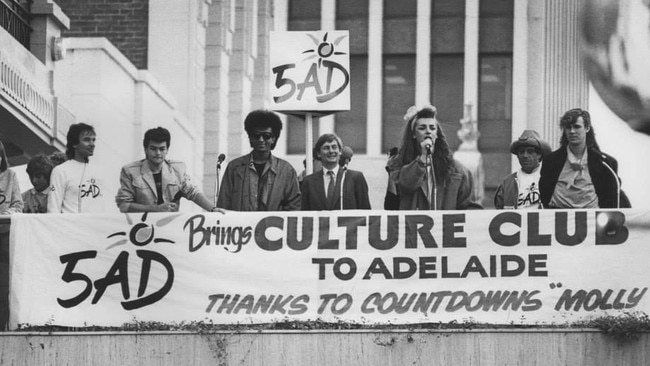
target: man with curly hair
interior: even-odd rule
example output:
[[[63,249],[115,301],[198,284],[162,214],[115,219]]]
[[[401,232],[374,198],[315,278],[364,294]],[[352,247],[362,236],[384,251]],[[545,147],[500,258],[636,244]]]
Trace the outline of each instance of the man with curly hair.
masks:
[[[279,211],[300,210],[301,197],[297,175],[294,169],[288,162],[273,155],[272,152],[280,135],[282,124],[281,120],[275,113],[265,110],[256,110],[249,113],[244,122],[250,145],[253,149],[250,153],[235,159],[229,163],[225,171],[221,184],[217,203],[217,207],[228,210],[243,211]]]

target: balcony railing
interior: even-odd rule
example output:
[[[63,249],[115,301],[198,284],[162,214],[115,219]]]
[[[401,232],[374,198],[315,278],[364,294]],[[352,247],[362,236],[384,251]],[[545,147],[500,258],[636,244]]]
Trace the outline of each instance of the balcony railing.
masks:
[[[24,46],[29,49],[30,43],[30,34],[32,30],[30,26],[30,21],[29,2],[12,0],[0,0],[0,25],[6,30]]]
[[[4,95],[25,109],[27,113],[31,114],[41,126],[47,129],[52,129],[54,125],[54,115],[55,113],[52,95],[38,86],[32,79],[30,75],[23,72],[0,48],[0,98]],[[0,0],[1,3],[6,0]]]

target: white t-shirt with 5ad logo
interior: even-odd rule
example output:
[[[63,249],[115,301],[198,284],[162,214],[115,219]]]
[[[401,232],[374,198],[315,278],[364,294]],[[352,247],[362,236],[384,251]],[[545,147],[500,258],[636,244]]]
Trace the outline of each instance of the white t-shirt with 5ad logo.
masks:
[[[534,171],[529,174],[520,169],[517,173],[518,195],[518,209],[537,209],[541,208],[540,205],[539,178],[540,180],[540,167],[538,166]]]
[[[106,213],[115,211],[112,196],[108,194],[108,188],[107,181],[103,176],[103,172],[95,166],[92,162],[84,163],[71,159],[54,168],[51,175],[50,186],[50,192],[48,196],[48,213]]]

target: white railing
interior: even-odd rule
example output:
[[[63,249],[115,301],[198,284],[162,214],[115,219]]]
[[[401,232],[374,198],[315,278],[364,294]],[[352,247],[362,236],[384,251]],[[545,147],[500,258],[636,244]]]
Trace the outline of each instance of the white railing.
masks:
[[[46,129],[52,131],[54,124],[54,110],[53,97],[50,93],[44,92],[15,66],[9,62],[2,51],[0,51],[0,93],[5,95],[12,101],[24,109],[25,112],[34,117],[34,121],[39,123]]]

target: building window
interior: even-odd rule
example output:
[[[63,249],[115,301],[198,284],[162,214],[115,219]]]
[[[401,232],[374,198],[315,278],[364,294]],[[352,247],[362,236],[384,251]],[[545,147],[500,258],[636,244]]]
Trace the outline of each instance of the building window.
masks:
[[[293,31],[312,31],[321,29],[321,1],[317,0],[309,1],[289,0],[288,30]],[[304,155],[306,152],[306,123],[304,117],[300,116],[294,116],[288,115],[287,119],[285,132],[287,141],[287,153]],[[314,142],[318,135],[318,118],[313,118],[313,132]]]
[[[298,0],[289,0],[289,9],[288,30],[293,31],[302,31],[321,30],[321,1],[319,0],[302,1]]]
[[[487,53],[512,52],[514,15],[514,0],[481,0],[479,10],[479,52]]]
[[[416,37],[416,32],[417,0],[403,0],[399,1],[389,0],[384,0],[384,7],[383,42],[383,50],[384,54],[396,54],[415,53]]]
[[[400,132],[404,124],[403,116],[409,106],[413,105],[415,100],[415,55],[385,55],[383,67],[383,84],[382,88],[383,92],[382,115],[382,151],[388,151],[391,147],[399,145]]]
[[[367,64],[368,60],[366,55],[352,55],[350,58],[350,75],[351,79],[350,86],[351,98],[350,103],[351,107],[350,111],[345,112],[341,112],[336,115],[335,129],[337,134],[343,139],[344,144],[351,147],[355,153],[366,153],[367,103]]]
[[[479,87],[480,103],[479,107],[481,119],[486,121],[507,120],[511,120],[512,116],[512,55],[506,55],[502,56],[496,55],[480,57],[480,80]],[[508,135],[506,146],[510,143]]]
[[[288,115],[287,118],[286,134],[287,138],[287,154],[297,154],[302,155],[306,154],[306,122],[304,116],[296,116]],[[313,116],[313,130],[312,137],[314,142],[318,139],[318,134],[319,118]]]
[[[490,17],[495,18],[502,18],[506,19],[508,18],[512,19],[514,15],[514,0],[480,0],[479,5],[479,10],[481,18],[486,18]],[[454,0],[447,0],[452,1]]]
[[[478,126],[480,134],[478,146],[483,156],[485,172],[486,196],[490,195],[504,176],[510,174],[511,156],[509,149],[512,132],[512,61],[514,10],[514,0],[481,0],[479,10],[479,88],[478,113]]]
[[[431,8],[431,28],[430,32],[431,44],[430,81],[431,103],[437,107],[438,113],[437,118],[441,124],[451,149],[456,150],[461,143],[457,135],[459,127],[459,120],[463,117],[464,55],[465,19],[465,1],[451,0],[433,0]]]
[[[351,54],[367,54],[368,26],[369,17],[368,0],[337,0],[336,5],[336,29],[341,30],[348,30],[350,35],[350,50]]]
[[[487,55],[480,57],[478,124],[480,135],[478,147],[483,154],[486,174],[486,184],[488,188],[496,187],[501,179],[510,173],[510,163],[511,159],[509,148],[511,142],[512,126],[512,55]]]
[[[392,0],[384,0],[383,6],[384,16],[386,19],[403,18],[414,18],[417,14],[417,0],[402,0],[398,1]]]
[[[465,1],[451,0],[436,0],[432,2],[431,12],[432,10],[431,29],[431,52],[435,54],[447,54],[451,53],[458,54],[464,52],[465,17]]]
[[[446,136],[451,149],[456,150],[461,143],[456,133],[460,126],[459,121],[463,116],[463,94],[464,58],[462,54],[457,55],[432,55],[431,60],[431,102],[437,109],[437,118],[441,124]]]
[[[342,30],[348,30],[350,35],[350,99],[351,107],[350,111],[338,113],[335,118],[335,131],[343,140],[344,144],[351,147],[355,153],[366,153],[367,97],[368,60],[367,49],[369,9],[369,0],[336,0],[336,28]]]
[[[404,124],[403,116],[408,107],[415,103],[415,56],[416,52],[417,0],[384,0],[383,38],[382,121],[382,151],[388,151],[391,147],[399,145],[400,132]]]
[[[368,14],[369,0],[336,0],[336,16],[337,20],[350,19],[368,19]]]

